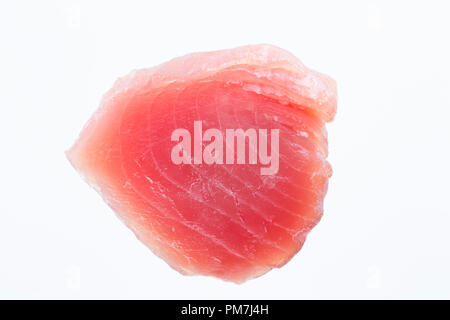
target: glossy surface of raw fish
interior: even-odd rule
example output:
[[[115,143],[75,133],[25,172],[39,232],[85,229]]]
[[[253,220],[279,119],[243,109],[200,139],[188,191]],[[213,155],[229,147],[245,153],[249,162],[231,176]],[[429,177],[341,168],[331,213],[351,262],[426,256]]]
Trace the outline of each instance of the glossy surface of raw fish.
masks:
[[[68,153],[68,157],[73,165],[143,243],[175,269],[185,274],[197,274],[213,276],[239,283],[261,275],[273,268],[282,266],[300,250],[307,234],[321,218],[328,181],[332,171],[327,161],[327,135],[324,123],[332,120],[336,111],[336,84],[331,78],[306,68],[297,58],[282,49],[268,45],[255,45],[220,51],[192,54],[175,59],[153,68],[134,71],[126,77],[119,79],[103,99],[100,107],[82,131],[78,140]],[[176,143],[171,138],[175,129],[184,128],[193,135],[195,121],[201,121],[203,135],[207,129],[217,129],[225,137],[227,129],[279,130],[279,162],[276,174],[262,175],[260,169],[267,166],[260,163],[248,164],[204,163],[175,164],[170,157]],[[203,149],[209,142],[203,141]]]

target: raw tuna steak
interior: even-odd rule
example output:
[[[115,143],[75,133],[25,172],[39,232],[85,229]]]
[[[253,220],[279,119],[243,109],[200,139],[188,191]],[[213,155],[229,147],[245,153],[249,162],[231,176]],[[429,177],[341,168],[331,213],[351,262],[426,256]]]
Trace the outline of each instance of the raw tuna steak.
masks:
[[[307,68],[295,57],[282,49],[268,45],[255,45],[226,50],[186,55],[149,69],[138,70],[119,80],[104,97],[100,107],[82,131],[75,144],[67,153],[70,162],[144,244],[176,270],[187,275],[198,274],[212,276],[239,283],[261,275],[288,262],[301,248],[309,231],[317,224],[322,215],[324,198],[332,171],[327,160],[327,134],[324,123],[332,120],[336,111],[336,84],[331,78]]]

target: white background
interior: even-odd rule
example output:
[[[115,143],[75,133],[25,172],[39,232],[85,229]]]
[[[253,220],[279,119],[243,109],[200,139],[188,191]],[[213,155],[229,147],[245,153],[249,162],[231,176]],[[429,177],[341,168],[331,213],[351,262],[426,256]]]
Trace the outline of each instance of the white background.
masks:
[[[0,7],[0,175],[0,298],[253,298],[450,298],[450,150],[450,22],[448,1],[226,1],[120,1],[2,1]],[[323,220],[310,234],[302,251],[284,267],[240,286],[211,278],[181,276],[156,257],[119,221],[96,193],[84,183],[65,158],[64,151],[70,147],[84,124],[97,107],[101,96],[117,78],[135,68],[148,67],[189,52],[220,49],[255,43],[271,43],[291,51],[310,67],[330,75],[338,81],[339,101],[337,118],[329,126],[330,160],[334,170],[326,200]]]

